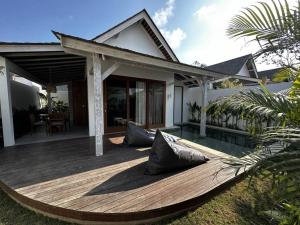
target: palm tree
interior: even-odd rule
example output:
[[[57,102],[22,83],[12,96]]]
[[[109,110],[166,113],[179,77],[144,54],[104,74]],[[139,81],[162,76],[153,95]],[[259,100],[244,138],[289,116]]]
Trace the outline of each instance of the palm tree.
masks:
[[[269,92],[262,84],[261,89],[246,91],[242,91],[238,94],[231,96],[226,96],[219,99],[209,105],[209,110],[213,109],[217,112],[231,111],[233,114],[237,114],[249,122],[258,121],[262,118],[273,121],[274,126],[263,129],[255,129],[253,133],[258,139],[258,143],[256,151],[250,155],[240,159],[231,159],[224,161],[231,167],[236,167],[237,173],[242,169],[250,168],[251,176],[262,175],[273,180],[274,187],[273,192],[278,194],[278,204],[279,208],[286,206],[287,202],[291,202],[297,206],[289,205],[291,207],[296,207],[300,212],[300,119],[300,94],[292,97],[286,95],[278,94]]]
[[[291,8],[286,0],[283,5],[280,0],[276,4],[274,0],[271,0],[271,4],[264,2],[260,2],[253,6],[244,9],[240,15],[236,15],[230,22],[227,32],[228,36],[232,38],[239,38],[243,37],[250,38],[250,42],[253,41],[257,42],[261,48],[255,55],[257,57],[262,55],[277,54],[282,58],[285,54],[283,53],[289,52],[287,59],[284,66],[297,70],[298,68],[294,66],[295,61],[299,61],[300,33],[300,1],[298,1],[298,5]],[[291,53],[294,54],[294,58],[291,57]]]
[[[243,168],[251,168],[252,175],[262,175],[270,178],[273,182],[273,188],[272,193],[276,193],[276,202],[279,209],[284,209],[291,216],[287,219],[281,219],[282,224],[300,224],[300,107],[300,72],[299,68],[300,58],[300,0],[295,7],[290,7],[287,1],[279,1],[270,0],[269,4],[265,2],[260,2],[250,7],[246,8],[238,15],[234,16],[230,22],[227,32],[228,36],[232,38],[244,38],[249,39],[249,42],[257,42],[261,49],[255,54],[255,58],[261,56],[273,63],[277,63],[285,68],[276,75],[277,82],[288,78],[294,81],[289,96],[280,94],[272,94],[261,84],[261,91],[243,91],[236,95],[222,98],[210,105],[217,112],[221,112],[225,110],[231,110],[235,113],[238,114],[250,124],[254,125],[253,133],[258,139],[257,151],[251,155],[240,159],[231,160],[227,161],[228,164],[237,168],[237,171]],[[260,121],[263,119],[273,126],[262,129],[258,126],[256,121]]]

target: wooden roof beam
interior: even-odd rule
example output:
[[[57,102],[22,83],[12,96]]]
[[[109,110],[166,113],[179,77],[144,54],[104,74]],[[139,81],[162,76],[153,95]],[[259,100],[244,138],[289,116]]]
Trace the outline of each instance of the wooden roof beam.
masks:
[[[90,41],[76,37],[56,32],[53,32],[61,41],[63,47],[67,49],[72,49],[80,51],[84,51],[88,53],[92,53],[103,54],[110,57],[117,59],[141,64],[153,67],[157,67],[166,69],[170,72],[176,72],[190,74],[196,76],[205,76],[218,78],[222,78],[226,75],[221,73],[216,72],[190,65],[172,61],[165,60],[160,58],[136,52],[124,49]]]

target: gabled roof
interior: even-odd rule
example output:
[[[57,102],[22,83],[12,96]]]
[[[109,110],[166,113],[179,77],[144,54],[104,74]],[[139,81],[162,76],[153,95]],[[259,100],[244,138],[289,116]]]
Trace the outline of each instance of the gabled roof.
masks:
[[[204,68],[209,69],[217,72],[221,72],[227,74],[235,75],[238,74],[238,73],[248,60],[252,58],[252,54],[248,54],[240,57],[229,60],[220,63],[214,64],[206,67]]]
[[[166,59],[180,62],[179,61],[177,57],[163,36],[153,21],[148,13],[144,8],[143,10],[134,15],[130,17],[113,27],[90,40],[103,43],[104,42],[118,33],[132,25],[136,23],[141,22],[140,23],[148,34],[152,39],[158,48],[166,58]]]
[[[92,40],[88,40],[78,37],[54,31],[52,31],[55,36],[61,41],[63,47],[80,51],[91,52],[120,60],[123,64],[142,64],[151,68],[155,67],[158,68],[162,68],[169,71],[173,73],[179,72],[188,74],[191,76],[195,76],[199,78],[203,77],[207,77],[220,78],[228,74],[221,73],[204,68],[199,67],[183,63],[176,61],[172,61],[159,57],[138,52],[128,49],[121,48],[116,46],[113,46],[103,43],[96,42]]]
[[[272,80],[274,75],[282,69],[283,68],[274,68],[276,69],[272,69],[261,71],[258,72],[258,76],[260,79],[264,79],[264,78]]]

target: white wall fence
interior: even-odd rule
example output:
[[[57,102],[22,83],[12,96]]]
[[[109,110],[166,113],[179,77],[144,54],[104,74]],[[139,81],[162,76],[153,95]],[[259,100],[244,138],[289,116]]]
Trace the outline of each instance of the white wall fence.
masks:
[[[18,110],[28,110],[29,106],[36,106],[38,109],[40,106],[40,102],[38,94],[39,90],[38,87],[34,86],[29,86],[16,81],[11,80],[10,84],[11,86],[11,94],[12,108]],[[0,112],[0,119],[1,117],[1,110]]]
[[[30,106],[36,106],[38,109],[40,105],[39,97],[38,92],[39,94],[39,88],[34,86],[29,86],[15,81],[11,81],[11,89],[12,105],[13,109],[17,109],[19,110],[23,109],[28,110],[29,105]]]
[[[200,107],[202,104],[201,99],[202,91],[201,87],[191,88],[184,87],[183,102],[183,122],[188,122],[191,116],[187,104],[191,102],[192,103],[196,102]],[[261,87],[258,85],[254,86],[249,86],[237,88],[219,89],[214,89],[208,90],[208,102],[214,101],[215,100],[220,97],[233,95],[238,93],[243,90],[251,90],[258,89]],[[287,89],[291,87],[292,83],[288,82],[283,82],[281,83],[268,84],[267,83],[266,88],[272,92],[279,92],[279,91]],[[245,128],[244,122],[242,126],[241,124],[241,128]],[[210,120],[210,118],[207,119]]]

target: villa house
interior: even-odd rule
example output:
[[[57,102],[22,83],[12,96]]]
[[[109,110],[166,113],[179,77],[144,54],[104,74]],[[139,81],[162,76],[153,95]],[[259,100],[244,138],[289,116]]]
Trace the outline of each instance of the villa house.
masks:
[[[201,97],[205,103],[208,81],[223,78],[226,74],[181,63],[176,56],[146,11],[146,9],[138,13],[105,32],[92,39],[88,40],[57,32],[53,32],[58,39],[59,43],[0,43],[0,65],[2,69],[0,80],[1,111],[4,141],[5,146],[15,145],[10,84],[10,77],[13,73],[40,84],[45,87],[62,84],[67,84],[71,94],[69,100],[75,125],[88,125],[88,136],[96,136],[96,155],[103,154],[102,139],[103,134],[108,133],[124,131],[128,121],[133,121],[146,128],[172,127],[174,122],[173,118],[174,108],[174,82],[179,82],[188,87],[202,86],[204,93]],[[202,124],[205,124],[206,113],[202,111]],[[205,135],[205,125],[201,129],[201,135]]]
[[[274,68],[276,69],[272,69],[260,71],[258,73],[258,78],[263,79],[261,80],[266,80],[268,82],[272,82],[273,79],[276,73],[277,73],[283,68]]]
[[[98,36],[89,40],[53,31],[59,42],[53,43],[0,43],[0,98],[2,123],[5,148],[0,150],[0,188],[20,204],[36,212],[58,219],[81,224],[143,224],[152,223],[194,209],[242,177],[243,171],[230,167],[225,170],[224,158],[239,157],[240,146],[236,146],[236,154],[230,152],[233,146],[220,141],[218,145],[225,148],[219,150],[184,139],[176,140],[183,145],[198,150],[210,158],[206,163],[196,166],[155,176],[145,175],[145,170],[151,147],[130,146],[123,144],[124,132],[130,120],[145,128],[169,128],[178,122],[182,123],[187,113],[186,102],[196,100],[201,103],[200,136],[206,136],[206,108],[210,93],[209,84],[230,78],[256,82],[258,77],[251,72],[251,59],[247,57],[239,71],[249,69],[249,77],[238,72],[234,74],[185,64],[180,62],[146,11],[143,10]],[[51,120],[50,116],[55,109],[51,97],[56,96],[58,91],[63,92],[66,100],[69,104],[69,118],[85,137],[78,138],[75,134],[78,130],[70,130],[66,132],[57,132],[61,139],[50,142],[55,135],[39,136],[34,133],[29,135],[29,141],[25,144],[16,138],[14,127],[15,122],[12,109],[15,104],[12,91],[12,76],[22,77],[39,84],[48,91],[48,113],[41,115]],[[18,100],[28,100],[28,94],[18,95]],[[44,139],[42,143],[29,142],[38,139]],[[213,139],[214,146],[219,141]],[[61,125],[61,119],[55,122]]]
[[[256,67],[252,54],[247,54],[249,55],[246,55],[235,58],[221,62],[216,64],[210,65],[204,68],[206,68],[215,71],[227,74],[233,75],[237,75],[245,77],[254,78],[258,78],[257,70]]]

